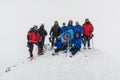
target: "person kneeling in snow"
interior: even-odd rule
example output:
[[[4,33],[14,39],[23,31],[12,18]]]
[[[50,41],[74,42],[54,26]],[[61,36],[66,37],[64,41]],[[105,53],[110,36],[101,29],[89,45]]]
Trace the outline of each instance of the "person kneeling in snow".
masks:
[[[74,56],[78,51],[80,51],[81,46],[81,42],[82,38],[80,34],[78,33],[80,32],[77,32],[75,33],[75,37],[72,41],[72,45],[74,46],[70,49],[71,54],[70,57]]]
[[[60,38],[60,36],[57,36],[56,42],[54,44],[54,52],[56,52],[51,55],[57,55],[60,50],[62,50],[62,42]]]
[[[30,59],[34,58],[33,57],[33,48],[34,44],[38,46],[38,55],[41,54],[42,50],[41,48],[41,44],[40,33],[38,31],[38,26],[34,25],[33,28],[32,28],[28,31],[27,38],[28,42],[27,43],[28,49],[29,47]]]

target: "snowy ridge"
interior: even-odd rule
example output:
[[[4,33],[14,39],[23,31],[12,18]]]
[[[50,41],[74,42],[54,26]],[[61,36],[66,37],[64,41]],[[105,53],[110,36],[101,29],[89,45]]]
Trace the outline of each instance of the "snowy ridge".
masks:
[[[59,55],[55,56],[51,56],[51,51],[46,51],[45,55],[38,57],[37,57],[33,60],[17,66],[12,70],[9,72],[5,73],[1,79],[2,80],[116,80],[120,79],[120,77],[115,73],[120,73],[119,71],[117,71],[116,65],[113,61],[113,64],[111,64],[111,59],[107,58],[108,54],[97,49],[93,49],[95,50],[82,50],[75,56],[73,58],[65,57],[65,55],[61,53]],[[114,67],[112,66],[115,65]]]

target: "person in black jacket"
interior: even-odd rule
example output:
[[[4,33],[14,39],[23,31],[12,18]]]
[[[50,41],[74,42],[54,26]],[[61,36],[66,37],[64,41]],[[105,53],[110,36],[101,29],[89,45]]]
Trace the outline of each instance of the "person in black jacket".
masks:
[[[54,42],[58,35],[59,37],[60,33],[60,27],[57,20],[56,22],[55,20],[54,25],[54,27],[53,25],[50,31],[51,43],[51,50],[53,48]]]
[[[47,36],[47,32],[44,27],[44,23],[43,25],[42,23],[38,30],[41,36],[41,38],[42,50],[43,52],[43,48],[45,40],[45,36]]]

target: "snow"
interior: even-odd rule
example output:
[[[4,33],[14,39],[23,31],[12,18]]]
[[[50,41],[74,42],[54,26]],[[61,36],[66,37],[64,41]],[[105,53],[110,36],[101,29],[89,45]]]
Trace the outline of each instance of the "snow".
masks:
[[[73,58],[65,57],[65,54],[59,53],[59,55],[55,56],[51,56],[51,51],[46,52],[46,54],[42,56],[38,57],[33,60],[29,62],[29,61],[23,64],[17,64],[19,65],[10,70],[12,71],[6,73],[1,79],[2,80],[66,80],[86,80],[119,80],[120,78],[119,74],[120,72],[118,69],[120,66],[119,61],[113,60],[110,57],[108,58],[105,57],[110,55],[109,54],[105,54],[105,52],[103,52],[97,49],[93,49],[95,50],[86,50],[88,51],[83,50],[80,52],[75,56]]]
[[[0,80],[27,80],[25,79],[32,80],[53,80],[61,80],[59,79],[68,80],[102,80],[119,80],[120,68],[119,58],[120,54],[119,48],[120,42],[120,36],[119,38],[120,30],[119,26],[120,13],[119,6],[120,1],[118,0],[63,0],[19,0],[21,1],[13,0],[1,0],[0,3],[0,42],[1,49],[0,50]],[[33,25],[37,25],[40,26],[40,24],[44,23],[48,33],[55,20],[59,20],[60,26],[64,20],[66,23],[69,19],[73,19],[75,21],[79,21],[81,25],[82,24],[83,24],[85,18],[89,18],[95,29],[94,34],[95,35],[94,39],[94,43],[95,49],[91,50],[84,51],[84,50],[74,57],[72,59],[68,57],[66,58],[63,53],[58,56],[54,56],[56,57],[51,56],[51,51],[47,51],[44,55],[37,58],[30,62],[25,60],[29,55],[27,50],[26,43],[27,42],[26,37],[27,32]],[[15,67],[14,66],[12,70],[6,73],[4,72],[7,67],[14,65],[15,64],[19,65]],[[49,43],[48,39],[48,35],[45,42]],[[25,64],[21,63],[22,61],[26,61]]]

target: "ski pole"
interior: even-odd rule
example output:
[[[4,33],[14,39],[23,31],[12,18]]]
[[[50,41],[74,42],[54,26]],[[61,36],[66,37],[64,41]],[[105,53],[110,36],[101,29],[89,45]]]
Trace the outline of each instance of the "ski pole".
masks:
[[[36,50],[37,52],[38,47],[37,46],[34,52],[35,55]]]
[[[67,47],[66,58],[69,51],[69,41],[68,39],[68,45]]]
[[[94,50],[94,42],[92,37],[92,44]]]

